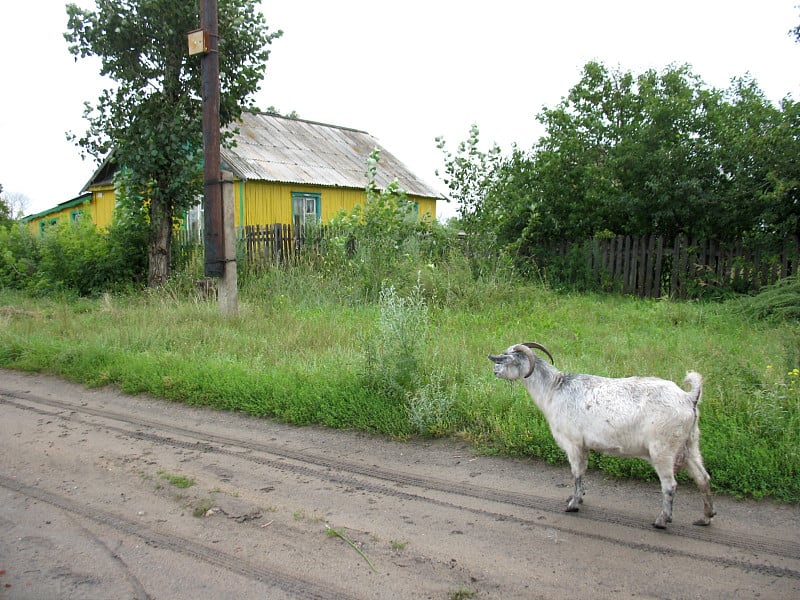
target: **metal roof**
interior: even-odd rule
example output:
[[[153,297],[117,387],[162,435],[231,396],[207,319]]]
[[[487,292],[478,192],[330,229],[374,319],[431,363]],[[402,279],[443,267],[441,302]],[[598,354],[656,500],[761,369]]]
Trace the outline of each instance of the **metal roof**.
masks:
[[[375,182],[381,190],[396,179],[400,187],[411,195],[440,199],[444,196],[417,176],[367,132],[348,128],[270,114],[245,112],[235,126],[238,130],[235,136],[236,145],[232,148],[221,148],[222,163],[240,179],[364,189],[366,182],[367,161],[371,152],[377,147],[381,152]]]

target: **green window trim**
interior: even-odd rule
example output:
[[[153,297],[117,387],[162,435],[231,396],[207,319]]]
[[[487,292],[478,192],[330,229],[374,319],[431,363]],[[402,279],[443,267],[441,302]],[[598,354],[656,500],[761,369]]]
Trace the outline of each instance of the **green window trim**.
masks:
[[[313,214],[313,223],[319,223],[321,219],[321,193],[299,192],[292,192],[292,222],[295,227],[309,225],[310,218]]]

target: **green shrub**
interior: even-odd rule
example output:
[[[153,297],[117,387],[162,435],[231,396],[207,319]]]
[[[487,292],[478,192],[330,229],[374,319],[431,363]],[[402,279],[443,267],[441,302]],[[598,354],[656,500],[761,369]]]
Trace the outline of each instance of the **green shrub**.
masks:
[[[743,301],[744,307],[749,314],[757,318],[777,320],[800,320],[800,275],[795,275],[781,280],[772,285],[765,288],[757,295]]]
[[[381,290],[379,301],[380,313],[378,321],[374,329],[365,333],[363,341],[365,358],[364,378],[367,386],[386,398],[399,404],[403,402],[419,388],[428,326],[428,310],[419,285],[415,286],[410,295],[406,297],[399,295],[393,286],[384,284]]]
[[[5,227],[0,227],[0,285],[14,289],[24,289],[29,287],[31,282],[35,276],[40,262],[40,247],[39,240],[30,233],[28,227],[22,224],[13,223]]]

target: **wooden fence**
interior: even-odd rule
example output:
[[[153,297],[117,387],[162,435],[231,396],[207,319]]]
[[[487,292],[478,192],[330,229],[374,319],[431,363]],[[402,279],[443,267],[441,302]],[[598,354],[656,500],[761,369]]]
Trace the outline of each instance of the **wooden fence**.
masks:
[[[748,292],[755,291],[780,279],[800,272],[800,242],[796,236],[777,249],[739,242],[725,244],[710,240],[689,239],[682,235],[670,242],[659,236],[634,237],[627,236],[607,239],[597,239],[577,244],[562,242],[549,245],[538,258],[556,278],[644,297],[657,297],[668,296],[676,298],[696,297],[720,291]]]
[[[260,266],[289,263],[296,261],[305,252],[314,251],[319,252],[325,239],[336,234],[333,227],[322,225],[295,228],[290,224],[278,224],[245,226],[240,232],[241,240],[248,263],[255,266]]]
[[[692,239],[680,236],[671,241],[658,236],[626,236],[575,243],[562,241],[540,247],[535,254],[534,263],[549,279],[567,282],[591,289],[599,289],[652,298],[667,296],[675,298],[699,297],[729,291],[744,293],[755,291],[780,279],[800,273],[800,240],[796,235],[778,249],[740,242],[730,243]],[[295,262],[302,256],[322,252],[325,241],[339,234],[334,227],[317,225],[296,229],[288,224],[246,226],[238,231],[240,251],[249,265],[256,269]],[[193,243],[179,238],[179,244]],[[348,248],[355,245],[350,239]]]

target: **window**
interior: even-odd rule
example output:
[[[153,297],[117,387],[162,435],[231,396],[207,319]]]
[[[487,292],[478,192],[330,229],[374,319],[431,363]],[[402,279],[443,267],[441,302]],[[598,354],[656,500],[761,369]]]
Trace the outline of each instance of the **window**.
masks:
[[[45,231],[50,228],[58,226],[58,219],[54,218],[44,219],[39,221],[39,231],[40,235],[44,235]]]
[[[316,223],[320,220],[321,212],[321,194],[315,193],[308,193],[292,192],[292,215],[294,228],[301,227]]]
[[[83,212],[85,211],[78,209],[80,210],[74,210],[70,212],[70,220],[72,223],[76,223],[80,221],[83,217]]]
[[[200,243],[203,239],[204,217],[204,209],[202,201],[201,199],[197,204],[186,211],[184,221],[184,228],[187,232],[188,239]]]

